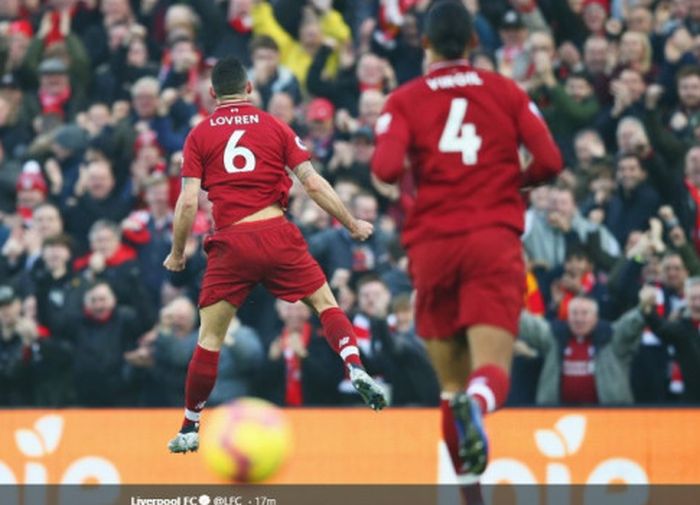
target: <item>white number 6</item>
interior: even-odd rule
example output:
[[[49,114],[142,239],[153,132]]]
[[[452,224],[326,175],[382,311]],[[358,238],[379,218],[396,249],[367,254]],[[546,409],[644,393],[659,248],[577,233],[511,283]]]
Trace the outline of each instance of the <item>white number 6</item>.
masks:
[[[246,131],[240,130],[234,131],[229,139],[224,152],[224,164],[225,170],[229,173],[234,173],[249,172],[255,170],[256,160],[252,151],[245,147],[236,145],[237,144]],[[242,168],[237,168],[235,162],[237,157],[243,157],[245,162]]]

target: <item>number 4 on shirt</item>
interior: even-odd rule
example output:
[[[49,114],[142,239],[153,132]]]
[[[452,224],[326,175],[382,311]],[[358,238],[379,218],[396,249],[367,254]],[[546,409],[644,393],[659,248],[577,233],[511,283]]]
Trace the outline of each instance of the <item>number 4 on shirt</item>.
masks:
[[[456,98],[452,100],[448,117],[439,142],[439,151],[446,153],[461,153],[463,165],[473,165],[477,163],[478,156],[478,152],[482,144],[482,138],[476,134],[476,126],[472,123],[463,124],[467,112],[468,102],[466,98]]]

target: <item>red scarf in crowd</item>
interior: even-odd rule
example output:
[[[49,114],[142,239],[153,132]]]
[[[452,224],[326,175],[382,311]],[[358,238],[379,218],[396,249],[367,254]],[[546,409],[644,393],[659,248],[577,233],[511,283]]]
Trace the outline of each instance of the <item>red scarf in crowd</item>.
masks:
[[[113,267],[118,266],[128,261],[135,260],[137,257],[135,250],[130,247],[121,243],[113,255],[106,259],[106,267]],[[75,260],[74,265],[75,270],[79,271],[88,267],[92,252]]]
[[[43,114],[56,114],[62,116],[65,114],[63,109],[65,105],[69,100],[71,96],[71,89],[68,85],[62,92],[56,95],[46,93],[45,91],[39,90],[38,95],[41,105]]]
[[[695,220],[693,230],[692,239],[695,246],[697,252],[700,253],[700,190],[687,179],[684,181],[689,194],[693,200],[695,204],[696,210]]]
[[[292,348],[289,342],[289,333],[284,329],[280,337],[282,345],[286,368],[285,395],[285,405],[290,406],[302,406],[303,400],[301,361],[299,357]],[[306,349],[311,337],[311,327],[310,323],[305,323],[301,333],[302,344]]]

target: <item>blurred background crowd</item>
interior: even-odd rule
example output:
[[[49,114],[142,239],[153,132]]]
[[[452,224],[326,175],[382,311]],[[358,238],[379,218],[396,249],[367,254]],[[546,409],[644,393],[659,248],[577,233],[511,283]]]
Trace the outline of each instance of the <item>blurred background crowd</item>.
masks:
[[[213,110],[208,77],[216,59],[232,53],[248,65],[254,103],[290,125],[312,150],[315,164],[356,216],[375,223],[377,231],[369,241],[358,244],[295,186],[289,209],[353,323],[368,371],[389,388],[392,405],[437,405],[439,387],[413,323],[412,288],[398,232],[413,199],[410,174],[397,187],[380,184],[370,176],[374,126],[389,91],[424,72],[420,30],[429,0],[3,0],[0,4],[0,406],[181,406],[186,369],[197,337],[196,300],[205,263],[200,241],[210,230],[210,208],[203,193],[184,272],[169,275],[160,265],[170,248],[173,206],[178,194],[182,144],[189,130]],[[700,0],[463,0],[474,17],[478,41],[470,63],[514,78],[530,95],[551,128],[564,156],[567,169],[554,184],[522,193],[528,207],[523,241],[529,267],[526,304],[514,361],[510,404],[663,404],[700,402],[700,248]],[[229,328],[211,404],[246,395],[259,395],[282,405],[352,405],[360,403],[307,307],[275,300],[261,287],[253,293]]]

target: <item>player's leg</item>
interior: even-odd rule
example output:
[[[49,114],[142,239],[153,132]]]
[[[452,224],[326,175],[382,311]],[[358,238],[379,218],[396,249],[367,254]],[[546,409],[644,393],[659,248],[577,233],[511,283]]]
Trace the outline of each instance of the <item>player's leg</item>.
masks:
[[[515,232],[504,228],[483,229],[468,237],[464,245],[471,253],[463,257],[463,277],[459,291],[459,322],[465,327],[471,355],[471,371],[464,388],[452,399],[452,408],[460,437],[460,457],[463,462],[463,470],[475,474],[482,474],[488,462],[488,443],[482,420],[483,416],[500,408],[506,401],[510,384],[509,377],[514,338],[525,294],[525,273],[519,237]]]
[[[223,300],[200,309],[200,317],[201,321],[198,342],[190,362],[188,369],[185,387],[185,414],[181,429],[177,436],[170,441],[169,446],[170,451],[183,453],[197,450],[199,445],[198,430],[201,413],[215,384],[218,370],[219,352],[231,321],[235,313],[236,307],[227,301]]]
[[[348,371],[348,375],[355,388],[369,406],[375,410],[379,410],[386,406],[387,401],[383,391],[365,371],[361,361],[356,339],[351,323],[345,313],[340,309],[327,281],[322,286],[309,295],[301,299],[318,315],[321,322],[323,333],[329,345],[343,360]]]
[[[452,338],[438,339],[430,339],[425,341],[428,354],[436,371],[441,388],[441,399],[440,403],[442,436],[454,468],[459,480],[463,480],[462,472],[463,462],[459,454],[460,440],[451,405],[452,400],[459,392],[463,391],[471,369],[470,352],[467,341],[461,332]],[[473,479],[469,477],[468,482],[459,482],[472,484]]]

